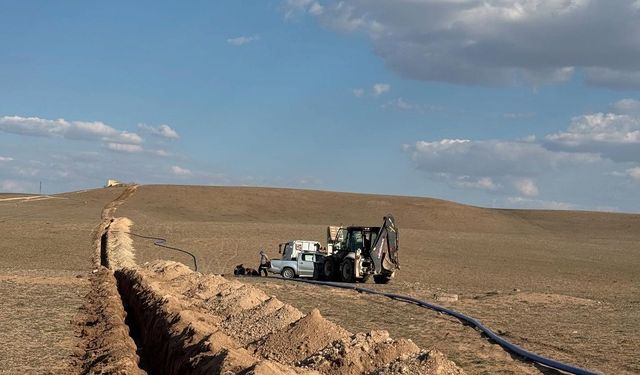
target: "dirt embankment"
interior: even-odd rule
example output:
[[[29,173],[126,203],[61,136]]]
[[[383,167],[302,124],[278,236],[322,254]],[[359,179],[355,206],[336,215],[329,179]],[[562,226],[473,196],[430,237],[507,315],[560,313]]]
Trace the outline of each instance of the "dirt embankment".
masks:
[[[116,287],[116,282],[112,272],[103,267],[91,276],[91,292],[87,295],[85,304],[81,310],[81,318],[78,324],[78,332],[83,341],[83,347],[79,349],[75,367],[83,374],[105,374],[122,373],[134,375],[146,373],[138,368],[139,357],[136,352],[136,344],[130,336],[129,327],[125,324],[126,314]]]
[[[142,348],[143,367],[150,373],[184,374],[225,373],[258,374],[325,374],[348,375],[376,373],[385,374],[402,374],[409,370],[415,374],[465,374],[460,368],[435,351],[425,352],[409,340],[392,340],[386,331],[353,334],[322,317],[317,309],[304,316],[298,310],[267,295],[259,289],[215,275],[202,275],[177,262],[157,261],[140,268],[126,268],[115,272],[121,294],[131,318],[133,332]]]

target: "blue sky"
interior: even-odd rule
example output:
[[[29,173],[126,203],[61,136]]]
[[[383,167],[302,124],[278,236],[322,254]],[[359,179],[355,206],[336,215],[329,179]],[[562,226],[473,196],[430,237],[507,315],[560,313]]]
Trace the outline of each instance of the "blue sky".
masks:
[[[436,197],[480,206],[639,211],[640,169],[640,1],[533,0],[447,1],[374,0],[322,1],[318,0],[182,2],[21,2],[0,0],[0,191],[37,192],[40,180],[47,194],[100,186],[108,178],[147,183],[274,186]]]

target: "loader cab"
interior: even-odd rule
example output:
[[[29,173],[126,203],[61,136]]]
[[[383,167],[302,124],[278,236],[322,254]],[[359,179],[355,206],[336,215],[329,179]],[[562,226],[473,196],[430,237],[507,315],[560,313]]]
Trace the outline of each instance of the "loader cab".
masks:
[[[344,228],[340,228],[336,236],[337,240],[335,247],[336,250],[342,252],[355,252],[358,248],[364,253],[368,253],[375,242],[380,228],[378,227],[348,227]]]

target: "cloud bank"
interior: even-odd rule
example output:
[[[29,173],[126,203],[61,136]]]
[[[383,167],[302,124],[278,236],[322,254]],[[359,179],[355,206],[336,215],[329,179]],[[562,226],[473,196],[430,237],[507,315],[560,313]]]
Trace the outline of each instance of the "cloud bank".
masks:
[[[286,0],[284,4],[286,18],[310,14],[327,27],[344,32],[358,32],[368,36],[375,52],[390,68],[411,79],[467,84],[496,86],[526,83],[536,85],[566,81],[580,69],[588,84],[620,89],[640,88],[640,15],[640,3],[635,0],[432,0],[332,0],[319,3],[307,0]],[[310,11],[314,3],[323,10],[319,12]]]
[[[35,117],[5,116],[0,117],[0,131],[21,135],[44,137],[57,137],[74,140],[96,140],[126,144],[140,144],[144,141],[138,134],[122,130],[118,130],[101,122],[69,121],[62,119],[52,120]]]
[[[453,187],[488,192],[508,197],[508,202],[530,208],[538,202],[540,206],[549,207],[549,200],[538,199],[550,190],[561,191],[566,195],[569,190],[582,191],[594,202],[615,198],[634,198],[628,197],[602,196],[602,189],[620,188],[621,194],[630,194],[640,188],[640,113],[634,115],[626,114],[634,111],[637,102],[633,99],[624,99],[611,106],[620,113],[595,113],[574,117],[564,131],[549,134],[539,139],[530,136],[526,139],[500,140],[443,139],[430,141],[421,140],[404,147],[417,169],[424,172],[430,179],[446,183]],[[555,206],[560,207],[559,201],[553,201]],[[580,207],[568,203],[567,207]]]

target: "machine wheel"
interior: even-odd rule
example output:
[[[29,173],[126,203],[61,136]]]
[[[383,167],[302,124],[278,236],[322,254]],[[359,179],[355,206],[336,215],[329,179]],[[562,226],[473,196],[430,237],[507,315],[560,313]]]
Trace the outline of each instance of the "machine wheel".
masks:
[[[333,269],[334,269],[333,265],[333,261],[326,259],[323,265],[323,276],[325,280],[331,280],[333,277]]]
[[[341,278],[343,282],[353,282],[355,281],[354,276],[354,261],[351,259],[346,259],[342,262],[341,271]]]
[[[374,282],[377,284],[387,284],[391,280],[391,276],[385,275],[374,275]]]
[[[284,268],[281,273],[282,277],[286,279],[291,279],[295,277],[295,273],[293,269],[286,267],[288,268]]]

